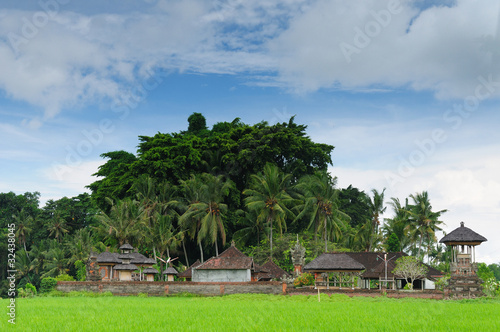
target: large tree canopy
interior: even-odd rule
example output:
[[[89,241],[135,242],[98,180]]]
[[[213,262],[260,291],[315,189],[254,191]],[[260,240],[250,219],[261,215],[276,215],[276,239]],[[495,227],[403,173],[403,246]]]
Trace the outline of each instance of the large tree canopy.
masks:
[[[114,199],[126,197],[132,179],[145,174],[157,180],[166,181],[176,185],[182,180],[186,180],[192,175],[208,172],[217,175],[223,175],[233,181],[240,192],[244,189],[251,174],[259,173],[267,163],[274,163],[284,172],[292,174],[295,180],[306,174],[313,174],[315,170],[326,170],[328,165],[333,163],[330,155],[334,147],[330,145],[313,142],[306,134],[306,126],[296,124],[293,117],[287,122],[270,125],[265,122],[249,125],[242,123],[238,118],[231,122],[216,123],[211,130],[205,129],[205,119],[201,114],[195,113],[189,117],[189,130],[178,133],[158,133],[153,136],[139,136],[137,158],[131,154],[123,151],[110,152],[101,155],[109,159],[95,175],[103,178],[89,185],[96,200],[103,201],[106,196]]]

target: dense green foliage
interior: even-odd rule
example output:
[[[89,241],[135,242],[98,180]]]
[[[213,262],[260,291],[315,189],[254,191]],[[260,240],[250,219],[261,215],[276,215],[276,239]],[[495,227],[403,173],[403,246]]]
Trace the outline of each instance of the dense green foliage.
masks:
[[[42,293],[46,293],[50,292],[55,289],[55,287],[57,284],[57,280],[54,278],[50,277],[46,277],[41,280],[40,287],[40,292]]]
[[[298,295],[292,296],[268,295],[234,295],[207,298],[193,297],[61,297],[37,297],[17,300],[18,310],[16,318],[16,328],[23,331],[97,331],[105,329],[112,331],[137,330],[204,331],[255,331],[262,330],[285,331],[426,331],[499,331],[500,301],[486,299],[454,301],[447,301],[359,297],[351,298],[345,295],[331,295],[321,294],[319,303],[317,295],[309,296]],[[6,319],[1,319],[0,330],[7,331],[9,326]],[[8,300],[0,300],[0,306],[5,308]]]

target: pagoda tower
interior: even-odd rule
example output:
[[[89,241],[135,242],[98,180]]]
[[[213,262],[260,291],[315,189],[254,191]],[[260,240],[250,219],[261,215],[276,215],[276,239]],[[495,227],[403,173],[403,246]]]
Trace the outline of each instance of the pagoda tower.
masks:
[[[466,298],[482,296],[482,282],[477,275],[478,267],[475,258],[475,247],[483,242],[487,241],[487,239],[468,228],[464,226],[464,222],[460,222],[460,227],[454,230],[441,239],[440,242],[445,244],[452,249],[452,258],[450,264],[450,278],[447,290],[449,296],[457,298]]]

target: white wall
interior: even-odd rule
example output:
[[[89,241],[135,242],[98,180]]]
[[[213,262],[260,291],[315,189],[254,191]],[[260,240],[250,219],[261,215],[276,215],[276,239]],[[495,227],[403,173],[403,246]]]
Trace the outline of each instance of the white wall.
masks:
[[[192,281],[195,282],[247,282],[251,281],[251,273],[249,269],[243,270],[201,270],[193,269],[192,274]]]

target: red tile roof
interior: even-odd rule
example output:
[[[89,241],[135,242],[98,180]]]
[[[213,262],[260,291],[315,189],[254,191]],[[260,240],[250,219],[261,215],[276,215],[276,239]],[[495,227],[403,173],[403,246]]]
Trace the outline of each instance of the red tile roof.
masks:
[[[226,250],[217,257],[213,257],[208,260],[196,268],[198,270],[233,270],[254,269],[253,258],[247,256],[240,251],[233,245]]]

